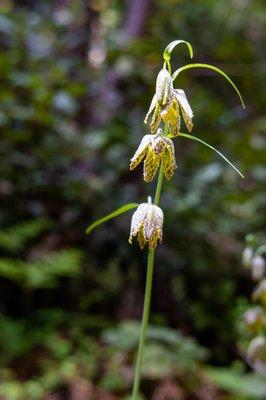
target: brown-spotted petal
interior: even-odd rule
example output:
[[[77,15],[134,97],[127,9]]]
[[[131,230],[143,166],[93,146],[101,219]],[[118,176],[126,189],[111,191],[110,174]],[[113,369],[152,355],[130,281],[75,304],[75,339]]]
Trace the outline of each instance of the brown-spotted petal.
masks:
[[[159,126],[162,119],[161,114],[161,107],[158,102],[156,104],[152,117],[151,121],[150,126],[151,133],[155,133],[157,130]]]
[[[166,144],[165,149],[163,160],[162,159],[163,165],[163,169],[166,179],[170,180],[174,174],[174,172],[177,166],[176,167],[175,152],[174,145],[172,140],[167,138],[164,138]]]
[[[168,103],[169,99],[171,96],[173,88],[173,85],[171,77],[167,69],[163,68],[159,73],[157,77],[156,84],[156,95],[158,103],[162,106],[163,106]]]
[[[129,242],[132,243],[132,238],[137,235],[140,229],[142,224],[146,217],[148,210],[148,203],[141,203],[138,207],[136,211],[134,213],[132,217],[131,224],[130,233]]]
[[[190,106],[185,93],[183,90],[179,89],[177,89],[173,90],[175,91],[176,98],[180,106],[182,113],[183,118],[187,128],[189,132],[191,132],[193,128],[193,125],[192,121],[193,117],[193,112]]]
[[[144,122],[145,123],[149,122],[148,121],[148,119],[150,115],[153,111],[155,108],[157,104],[157,98],[156,94],[155,94],[152,99],[148,112],[145,117]]]
[[[132,170],[137,167],[137,165],[141,162],[148,150],[149,145],[151,144],[154,139],[154,136],[152,135],[145,135],[141,141],[141,142],[133,157],[131,158],[130,163],[130,170]]]
[[[160,163],[160,156],[157,154],[155,152],[153,147],[149,147],[144,163],[143,173],[144,179],[146,182],[150,182],[154,177],[156,173]]]
[[[181,120],[179,107],[178,103],[176,99],[175,98],[172,102],[171,106],[168,110],[163,116],[163,121],[166,123],[168,123],[170,133],[174,136],[177,136],[180,130],[180,126]]]
[[[157,242],[162,240],[163,215],[163,213],[161,209],[157,206],[150,203],[149,208],[149,209],[143,224],[143,235],[145,240],[149,245],[150,249],[156,247],[157,243]]]

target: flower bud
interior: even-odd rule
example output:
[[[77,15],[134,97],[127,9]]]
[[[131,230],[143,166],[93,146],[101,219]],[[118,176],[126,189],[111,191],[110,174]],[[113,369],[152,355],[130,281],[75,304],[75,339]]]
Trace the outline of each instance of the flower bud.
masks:
[[[163,220],[164,218],[162,210],[157,206],[151,203],[151,198],[148,199],[149,202],[140,204],[137,209],[134,213],[132,217],[131,226],[130,232],[129,243],[132,243],[133,236],[136,236],[140,247],[142,250],[147,243],[150,249],[157,247],[157,242],[162,240],[162,234]]]

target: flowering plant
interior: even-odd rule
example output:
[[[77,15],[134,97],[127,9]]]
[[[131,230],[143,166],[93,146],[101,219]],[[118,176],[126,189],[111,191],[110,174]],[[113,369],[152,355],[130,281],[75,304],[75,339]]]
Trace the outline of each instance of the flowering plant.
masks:
[[[150,134],[145,135],[142,139],[139,146],[130,161],[130,170],[135,169],[144,159],[143,177],[146,182],[152,181],[159,169],[156,191],[153,200],[149,195],[147,203],[128,203],[90,225],[86,230],[87,234],[100,224],[132,209],[138,207],[132,217],[129,242],[136,236],[141,250],[147,245],[148,249],[147,264],[147,274],[143,314],[138,353],[135,371],[132,400],[136,400],[139,395],[139,391],[142,362],[149,316],[151,296],[155,247],[162,241],[164,217],[163,212],[159,206],[161,192],[164,177],[169,180],[173,177],[176,166],[174,143],[172,139],[181,137],[197,141],[218,153],[242,178],[241,173],[222,153],[201,139],[190,134],[193,128],[193,112],[183,89],[174,89],[174,82],[184,70],[195,68],[205,68],[213,70],[223,76],[231,85],[236,92],[244,108],[242,96],[234,83],[222,70],[209,64],[197,63],[188,64],[178,69],[172,74],[171,61],[172,50],[179,44],[185,44],[189,51],[190,57],[193,58],[193,50],[191,44],[183,40],[175,40],[166,47],[163,54],[163,67],[157,76],[155,93],[144,121],[147,125],[149,119]],[[180,132],[182,119],[189,133]]]
[[[257,303],[256,305],[248,308],[242,316],[242,321],[244,324],[245,329],[248,343],[245,355],[246,360],[251,367],[260,372],[266,371],[266,263],[265,259],[266,251],[266,245],[264,244],[257,247],[256,238],[250,233],[246,238],[246,246],[243,251],[242,256],[242,265],[251,272],[251,278],[256,284],[251,296],[253,302]]]

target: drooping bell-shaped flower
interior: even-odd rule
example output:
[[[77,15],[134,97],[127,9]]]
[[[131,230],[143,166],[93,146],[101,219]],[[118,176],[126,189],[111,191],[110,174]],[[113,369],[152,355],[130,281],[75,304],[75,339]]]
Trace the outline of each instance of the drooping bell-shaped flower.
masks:
[[[137,239],[140,247],[142,250],[145,246],[147,244],[150,249],[156,248],[158,241],[161,242],[162,238],[162,234],[163,220],[164,218],[162,210],[151,202],[150,196],[148,199],[148,203],[143,203],[139,205],[137,209],[134,213],[132,217],[131,226],[130,232],[129,243],[132,243],[133,236],[137,236]]]
[[[156,132],[161,122],[168,123],[170,133],[174,136],[177,136],[180,130],[181,113],[188,130],[191,131],[193,127],[192,119],[193,117],[193,113],[187,99],[184,91],[180,89],[174,89],[172,79],[167,69],[163,68],[158,74],[156,84],[156,91],[147,114],[144,121],[146,124],[151,113],[153,113],[150,124],[150,128],[152,133]]]
[[[133,170],[145,157],[143,172],[144,180],[148,182],[152,180],[154,177],[161,162],[163,165],[163,171],[165,176],[168,180],[172,178],[176,165],[174,145],[172,140],[161,135],[163,130],[159,129],[157,135],[145,135],[142,140],[139,146],[131,160],[130,165],[130,170]]]

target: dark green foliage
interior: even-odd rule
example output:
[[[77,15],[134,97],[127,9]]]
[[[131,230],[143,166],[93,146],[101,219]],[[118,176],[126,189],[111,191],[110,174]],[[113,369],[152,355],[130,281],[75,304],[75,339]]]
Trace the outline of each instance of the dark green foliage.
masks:
[[[240,357],[237,348],[238,333],[235,327],[239,308],[250,295],[251,285],[239,263],[246,233],[254,232],[262,243],[265,204],[264,187],[265,175],[263,134],[266,124],[264,113],[266,104],[264,51],[265,47],[264,1],[187,1],[150,1],[143,26],[136,35],[129,28],[129,16],[123,2],[79,1],[59,2],[5,1],[0,4],[0,158],[0,347],[0,396],[5,400],[47,400],[49,395],[77,400],[77,387],[83,387],[87,398],[112,400],[126,398],[131,385],[137,330],[135,324],[119,325],[120,320],[140,319],[145,271],[145,256],[128,243],[130,212],[103,225],[86,237],[85,229],[94,220],[129,202],[140,202],[146,199],[146,188],[138,178],[142,170],[129,171],[129,162],[146,128],[142,123],[154,90],[156,74],[161,67],[162,52],[168,42],[180,38],[193,43],[195,62],[209,62],[224,70],[239,85],[247,110],[242,110],[237,98],[219,76],[203,70],[186,70],[176,79],[176,87],[185,89],[195,114],[193,134],[222,151],[247,176],[244,181],[212,152],[202,145],[179,138],[176,148],[178,168],[174,180],[166,184],[162,199],[165,216],[164,244],[158,250],[152,308],[152,322],[156,327],[146,356],[143,394],[149,400],[157,390],[165,391],[170,379],[173,386],[191,399],[204,399],[204,389],[212,393],[213,399],[239,400],[262,399],[258,376],[251,376],[247,394],[237,390],[246,378],[246,371],[230,367],[232,361]],[[187,48],[181,46],[172,56],[173,64],[177,69],[188,61]],[[207,364],[226,368],[209,372]],[[129,344],[122,346],[125,332]],[[209,351],[206,360],[204,347]],[[175,373],[169,376],[174,364]]]

